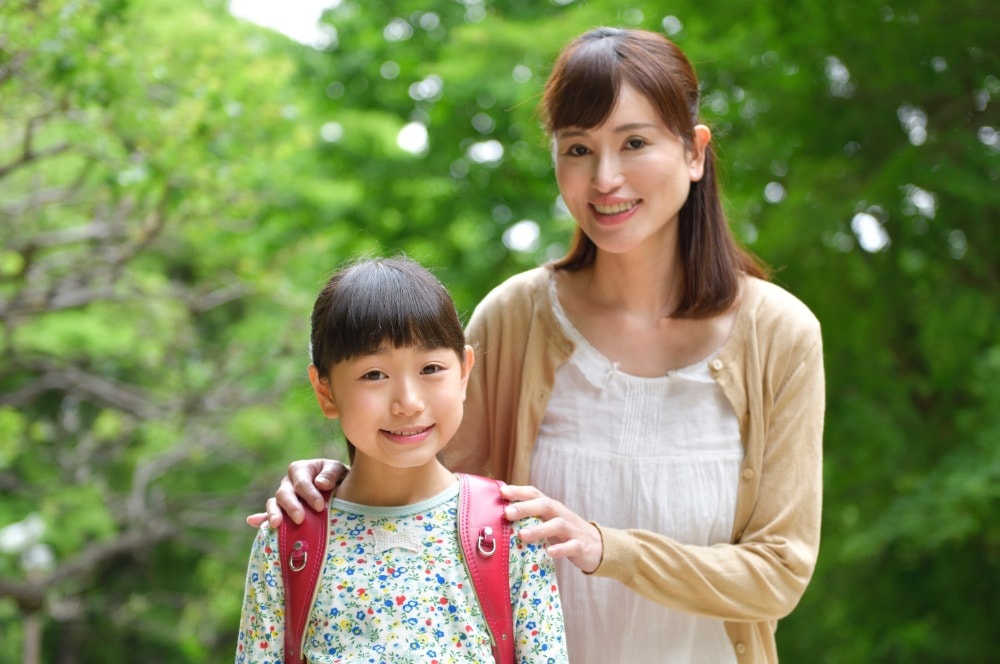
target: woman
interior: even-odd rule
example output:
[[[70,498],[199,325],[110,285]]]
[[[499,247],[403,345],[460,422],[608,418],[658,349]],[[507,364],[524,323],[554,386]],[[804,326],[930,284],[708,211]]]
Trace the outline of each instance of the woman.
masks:
[[[519,531],[525,542],[547,541],[549,554],[556,559],[571,662],[774,662],[776,621],[794,609],[811,576],[819,547],[824,383],[820,327],[810,311],[789,293],[765,281],[763,268],[735,243],[722,212],[708,127],[698,123],[699,94],[696,76],[684,54],[669,40],[646,31],[599,28],[574,39],[559,57],[545,89],[542,110],[551,136],[558,189],[578,224],[569,254],[559,261],[512,277],[484,298],[469,321],[468,334],[481,359],[472,373],[463,424],[444,456],[451,470],[490,474],[508,481],[509,519],[538,516],[544,523]],[[317,497],[311,478],[325,487],[343,471],[335,461],[293,463],[277,499],[297,521],[301,509],[292,486],[310,503]],[[268,501],[268,518],[277,523],[280,513],[274,499]]]

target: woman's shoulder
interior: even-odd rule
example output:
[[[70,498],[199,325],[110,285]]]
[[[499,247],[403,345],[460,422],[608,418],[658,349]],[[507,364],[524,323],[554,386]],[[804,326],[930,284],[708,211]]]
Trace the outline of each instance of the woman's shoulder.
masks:
[[[820,324],[816,316],[807,305],[789,291],[775,283],[747,275],[743,281],[743,294],[744,300],[741,313],[751,319],[756,327],[780,326],[786,328],[791,327],[802,332],[813,330],[818,333]]]
[[[482,301],[485,302],[496,299],[504,300],[519,299],[526,294],[540,291],[545,293],[553,270],[547,264],[512,275],[491,290]]]
[[[504,319],[519,318],[518,313],[527,318],[537,306],[548,307],[548,285],[551,278],[551,267],[541,266],[511,276],[495,287],[480,301],[473,314],[473,320],[500,317]]]

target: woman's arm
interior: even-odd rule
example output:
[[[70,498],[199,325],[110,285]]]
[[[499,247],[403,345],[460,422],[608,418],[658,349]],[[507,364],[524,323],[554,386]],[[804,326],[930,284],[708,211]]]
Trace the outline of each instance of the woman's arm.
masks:
[[[792,359],[788,376],[775,387],[770,414],[759,435],[766,436],[762,457],[744,465],[740,482],[759,482],[750,518],[731,544],[689,546],[648,530],[621,530],[597,526],[531,487],[509,487],[504,496],[519,502],[508,507],[509,517],[539,516],[544,522],[541,526],[522,529],[521,538],[530,543],[548,537],[550,556],[567,558],[582,571],[617,580],[649,599],[670,608],[731,621],[761,621],[782,618],[794,608],[810,580],[818,553],[822,495],[822,434],[825,403],[825,383],[818,331],[810,346]]]
[[[734,534],[734,543],[711,546],[686,546],[661,535],[644,530],[601,529],[604,545],[604,560],[594,574],[618,580],[653,601],[680,610],[733,621],[777,620],[791,612],[803,594],[814,570],[819,548],[822,494],[822,434],[825,403],[825,387],[821,344],[817,335],[813,343],[793,360],[787,379],[774,386],[770,414],[758,435],[766,436],[760,459],[747,459],[741,473],[741,482],[757,482],[756,499],[744,527]]]

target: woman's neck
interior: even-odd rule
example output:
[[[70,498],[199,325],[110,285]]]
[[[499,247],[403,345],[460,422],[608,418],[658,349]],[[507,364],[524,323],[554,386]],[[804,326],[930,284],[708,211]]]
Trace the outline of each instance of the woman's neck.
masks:
[[[625,310],[653,320],[668,317],[676,309],[682,296],[683,278],[679,260],[658,256],[617,255],[598,252],[593,265],[581,275],[586,282],[586,291],[591,302],[598,306]]]
[[[371,506],[386,507],[410,505],[426,500],[442,492],[457,481],[455,475],[441,464],[437,459],[423,466],[412,468],[399,468],[386,466],[358,454],[344,479],[336,490],[336,497],[349,502]]]

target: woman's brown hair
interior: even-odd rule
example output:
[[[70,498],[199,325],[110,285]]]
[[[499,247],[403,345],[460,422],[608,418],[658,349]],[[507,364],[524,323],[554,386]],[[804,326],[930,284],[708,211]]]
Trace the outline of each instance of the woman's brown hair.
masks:
[[[670,40],[653,32],[602,27],[590,31],[578,37],[566,47],[557,60],[545,88],[541,112],[550,135],[565,127],[593,128],[601,125],[613,111],[622,85],[627,84],[650,100],[668,128],[691,150],[694,144],[694,128],[698,121],[700,97],[698,81],[693,68],[683,52]],[[694,318],[710,317],[727,309],[737,298],[741,272],[766,279],[768,273],[761,261],[737,243],[725,218],[717,184],[714,153],[710,144],[705,146],[705,164],[702,179],[693,182],[688,198],[679,213],[678,244],[684,283],[680,302],[672,316]],[[578,226],[567,255],[553,263],[555,269],[574,271],[593,265],[597,248]]]

